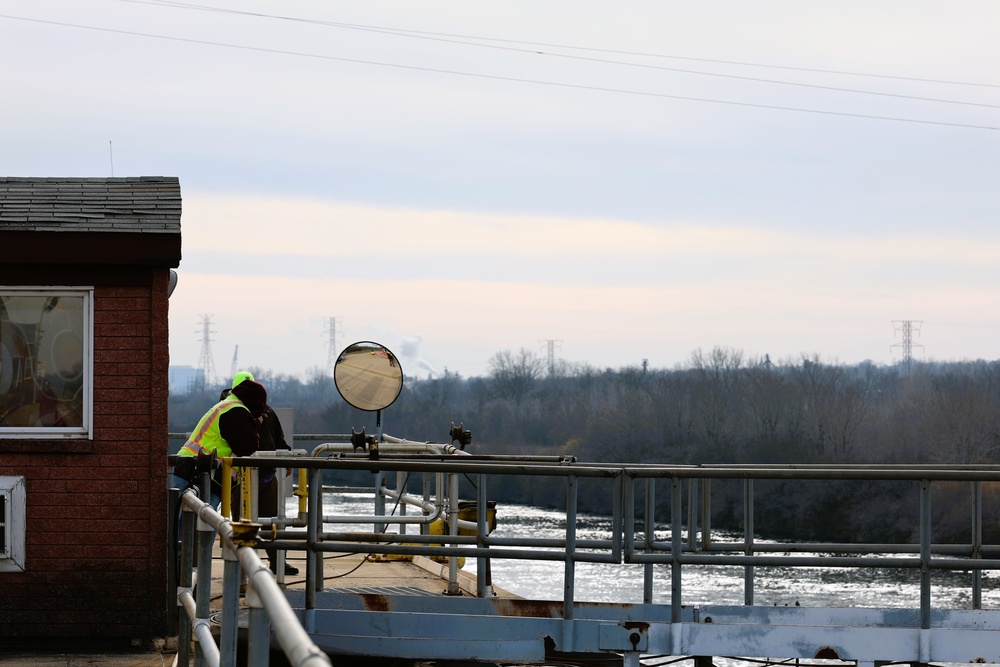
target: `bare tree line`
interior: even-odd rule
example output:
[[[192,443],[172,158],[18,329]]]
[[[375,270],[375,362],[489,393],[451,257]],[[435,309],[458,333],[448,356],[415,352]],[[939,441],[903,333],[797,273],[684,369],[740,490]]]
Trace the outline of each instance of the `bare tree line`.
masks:
[[[423,380],[407,380],[399,400],[383,413],[384,432],[413,440],[447,442],[450,423],[462,423],[474,433],[470,452],[571,455],[587,461],[677,464],[708,463],[908,463],[985,464],[998,462],[1000,447],[1000,361],[917,363],[910,367],[828,363],[813,355],[772,363],[769,359],[752,358],[732,348],[693,351],[688,362],[671,369],[644,371],[637,367],[599,369],[586,365],[557,364],[551,374],[546,362],[530,350],[500,351],[490,359],[488,376],[467,378],[454,374]],[[794,490],[774,485],[769,513],[760,520],[761,531],[788,532],[812,539],[845,530],[883,539],[894,529],[903,538],[912,521],[897,516],[915,491],[890,484],[858,489],[846,484],[822,491]],[[374,431],[374,416],[351,408],[340,398],[331,380],[317,369],[305,381],[252,368],[267,387],[272,405],[294,407],[297,433],[343,433],[362,426]],[[170,398],[170,430],[189,430],[218,394],[217,388]],[[528,488],[516,480],[497,492],[500,497],[527,503],[557,505],[562,501],[557,490]],[[736,499],[722,492],[713,506],[720,522],[739,523]],[[967,529],[968,516],[938,502],[942,532],[953,523],[957,532]]]

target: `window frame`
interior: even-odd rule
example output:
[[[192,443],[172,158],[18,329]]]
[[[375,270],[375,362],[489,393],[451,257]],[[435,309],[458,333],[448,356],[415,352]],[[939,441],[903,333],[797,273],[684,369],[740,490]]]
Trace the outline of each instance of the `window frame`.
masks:
[[[21,439],[56,439],[93,440],[93,434],[94,324],[94,286],[20,286],[0,285],[0,296],[35,297],[62,297],[83,298],[82,316],[83,370],[84,376],[82,384],[83,398],[81,426],[75,427],[41,426],[32,427],[0,426],[0,440]]]
[[[25,560],[26,506],[25,480],[23,476],[0,476],[0,494],[4,499],[4,510],[0,530],[5,533],[4,550],[0,552],[0,572],[23,572]]]

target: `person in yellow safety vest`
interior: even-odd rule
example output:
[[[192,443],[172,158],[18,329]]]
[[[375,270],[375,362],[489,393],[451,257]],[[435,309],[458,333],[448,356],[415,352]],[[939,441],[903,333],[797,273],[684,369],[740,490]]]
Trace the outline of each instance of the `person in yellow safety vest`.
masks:
[[[221,458],[232,456],[249,456],[258,450],[260,444],[259,421],[267,405],[267,392],[263,385],[251,379],[244,379],[232,389],[231,393],[208,410],[200,420],[188,439],[178,452],[178,456],[196,456],[201,452],[214,452]],[[221,482],[218,473],[212,483],[210,505],[217,508],[221,500]],[[191,486],[193,480],[174,480],[182,491]]]
[[[260,517],[278,517],[278,496],[279,484],[275,476],[275,467],[262,464],[259,468],[258,491],[258,512]],[[283,429],[278,416],[268,404],[259,421],[260,442],[259,451],[291,450],[285,439]],[[240,371],[235,374],[232,383],[233,388],[248,379],[255,380],[249,371]],[[277,572],[277,552],[275,548],[266,549],[272,572]],[[284,568],[285,575],[298,575],[298,569],[286,562]],[[226,388],[221,392],[220,399],[224,399],[232,393],[232,389]],[[292,469],[286,469],[286,475],[290,475]]]

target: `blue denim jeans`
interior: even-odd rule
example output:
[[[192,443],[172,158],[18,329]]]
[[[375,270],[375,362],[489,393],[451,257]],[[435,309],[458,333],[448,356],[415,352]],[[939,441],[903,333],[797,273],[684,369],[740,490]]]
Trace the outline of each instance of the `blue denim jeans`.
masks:
[[[195,483],[187,480],[175,474],[171,473],[170,485],[169,488],[178,488],[182,493],[189,488],[196,485]],[[208,501],[209,505],[214,509],[218,509],[221,504],[221,489],[217,488],[217,485],[213,483],[210,489],[210,497]]]
[[[182,494],[189,488],[196,485],[194,483],[183,478],[175,474],[171,473],[170,478],[169,488],[178,488]],[[177,547],[178,558],[180,555],[180,547],[182,526],[183,508],[182,504],[178,503],[176,518],[176,533],[174,537]],[[210,484],[210,497],[208,501],[211,507],[217,509],[221,503],[221,490],[214,484]],[[214,530],[212,534],[212,540],[216,539]]]

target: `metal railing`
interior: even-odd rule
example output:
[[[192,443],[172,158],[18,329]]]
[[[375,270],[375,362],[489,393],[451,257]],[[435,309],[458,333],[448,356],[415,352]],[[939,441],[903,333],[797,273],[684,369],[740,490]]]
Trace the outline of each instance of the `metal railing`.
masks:
[[[564,564],[563,614],[573,618],[576,563],[644,564],[644,603],[653,601],[653,565],[671,566],[670,604],[676,621],[683,603],[681,572],[686,567],[721,565],[744,567],[744,604],[754,605],[754,569],[772,567],[844,567],[916,570],[920,572],[920,621],[923,628],[930,624],[931,570],[971,570],[972,607],[982,608],[982,571],[1000,569],[1000,545],[983,544],[983,483],[1000,481],[1000,467],[944,466],[672,466],[587,464],[567,458],[446,456],[384,452],[378,461],[344,452],[333,458],[274,459],[276,464],[309,469],[305,531],[289,529],[261,533],[281,549],[301,549],[309,554],[310,589],[321,590],[316,567],[325,552],[448,557],[452,565],[459,557],[478,558],[479,596],[490,595],[489,559],[522,559],[560,561]],[[919,486],[917,540],[908,544],[761,542],[755,538],[754,482],[760,480],[881,480],[913,483]],[[503,537],[490,534],[488,527],[488,486],[490,477],[515,475],[562,482],[565,492],[565,534],[559,537]],[[375,474],[372,515],[322,516],[322,471],[327,470],[368,470]],[[969,484],[971,539],[965,544],[932,543],[931,486],[957,482]],[[711,525],[711,483],[726,480],[743,480],[743,541],[720,541]],[[605,480],[606,506],[611,512],[611,528],[602,539],[579,539],[576,532],[579,484],[586,479]],[[461,478],[474,480],[476,521],[458,519],[458,483]],[[372,532],[327,531],[326,524],[371,522]],[[386,516],[386,500],[417,509],[417,516]],[[670,517],[657,518],[656,488],[665,485],[670,489],[665,503]],[[427,534],[426,525],[437,518],[447,521],[447,534]],[[424,477],[422,495],[408,493],[413,474]],[[666,524],[669,540],[656,539],[656,527]],[[255,465],[251,458],[235,458],[233,465]],[[407,533],[406,526],[423,525],[421,534]],[[386,533],[386,526],[399,524],[399,533]],[[396,488],[387,486],[395,472]]]
[[[681,622],[684,602],[682,573],[686,568],[723,565],[744,568],[744,605],[753,607],[756,568],[789,567],[873,568],[919,572],[919,628],[931,627],[932,570],[970,571],[972,609],[982,608],[982,572],[1000,569],[1000,545],[983,544],[983,484],[1000,482],[1000,466],[707,466],[620,465],[581,463],[570,457],[474,456],[440,445],[386,438],[377,461],[353,451],[346,436],[335,445],[321,443],[307,455],[231,458],[225,464],[252,470],[262,464],[299,470],[299,510],[294,517],[262,517],[259,536],[242,548],[231,533],[233,525],[188,493],[183,504],[199,514],[199,535],[217,530],[245,571],[253,575],[247,601],[274,610],[275,628],[295,620],[274,598],[283,596],[268,569],[262,567],[254,549],[263,547],[306,552],[304,610],[316,608],[316,593],[324,588],[323,557],[331,552],[448,558],[448,593],[457,593],[458,559],[476,558],[476,596],[493,597],[490,562],[495,559],[518,559],[560,562],[563,570],[562,619],[573,620],[576,608],[576,564],[643,565],[643,604],[654,602],[654,566],[670,566],[669,602],[671,622]],[[762,542],[755,535],[755,483],[763,480],[837,482],[844,480],[901,482],[917,485],[915,540],[905,543]],[[495,478],[517,476],[561,485],[566,508],[564,532],[558,536],[507,537],[491,533],[489,489]],[[971,522],[968,543],[939,545],[932,541],[931,496],[936,485],[967,484]],[[335,514],[324,512],[324,497],[337,491],[323,484],[326,470],[371,472],[371,514]],[[742,540],[724,539],[712,525],[712,485],[742,483]],[[607,530],[594,537],[578,536],[579,493],[584,484],[588,494],[601,493],[610,514]],[[182,569],[178,597],[195,633],[203,632],[204,611],[193,600]],[[462,480],[472,481],[474,520],[465,516],[458,503]],[[371,524],[372,530],[346,530],[342,525]],[[429,529],[438,521],[446,527],[443,533]]]
[[[652,504],[653,480],[669,481],[671,488],[671,526],[681,525],[682,481],[688,480],[688,506],[697,508],[699,489],[705,500],[699,513],[692,512],[689,521],[688,544],[683,544],[679,530],[671,531],[671,543],[655,541],[647,528],[645,541],[626,550],[625,562],[646,563],[669,563],[672,568],[672,617],[678,620],[681,606],[680,571],[684,565],[736,565],[745,567],[744,596],[746,606],[754,604],[754,567],[813,567],[911,569],[920,571],[920,628],[930,628],[931,570],[971,570],[972,605],[975,610],[982,607],[982,571],[1000,569],[1000,545],[985,545],[982,541],[983,518],[982,483],[1000,481],[1000,471],[997,467],[929,466],[790,466],[700,466],[694,469],[646,468],[626,468],[626,504],[630,498],[628,494],[640,481],[646,484],[647,507]],[[754,480],[886,481],[909,482],[919,485],[918,540],[909,544],[777,542],[764,544],[754,540]],[[931,489],[933,483],[955,483],[969,483],[971,526],[970,541],[965,544],[936,544],[932,542]],[[710,527],[710,484],[713,479],[742,479],[744,486],[743,544],[724,544],[713,542]],[[701,542],[694,540],[698,520],[703,526]],[[635,530],[635,523],[626,519],[626,534]],[[830,553],[842,555],[804,555]]]
[[[200,499],[193,488],[180,494],[179,501],[183,509],[180,530],[179,567],[177,580],[178,650],[175,665],[189,665],[192,644],[195,648],[195,665],[214,667],[234,667],[237,663],[238,614],[242,574],[246,575],[246,602],[249,609],[246,664],[250,667],[266,667],[269,663],[272,629],[283,652],[293,667],[331,667],[330,657],[317,647],[300,623],[270,569],[262,563],[255,548],[256,541],[242,530],[243,524],[235,524]],[[216,533],[220,539],[223,562],[223,593],[218,645],[211,629],[211,582],[213,549]],[[207,490],[209,482],[206,474],[201,487]],[[194,564],[196,552],[199,566],[196,572]]]

